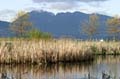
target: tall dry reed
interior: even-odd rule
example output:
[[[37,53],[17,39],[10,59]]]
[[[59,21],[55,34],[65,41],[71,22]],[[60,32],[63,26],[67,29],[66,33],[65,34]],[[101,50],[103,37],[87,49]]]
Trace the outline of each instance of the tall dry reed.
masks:
[[[38,63],[38,64],[45,63],[50,63],[67,62],[77,62],[82,61],[89,60],[94,58],[94,54],[120,54],[120,42],[108,42],[90,41],[86,41],[68,40],[64,39],[56,40],[22,40],[17,39],[13,40],[1,40],[0,43],[0,63],[7,64],[17,63],[15,64],[24,63],[22,64],[31,63],[29,64]]]

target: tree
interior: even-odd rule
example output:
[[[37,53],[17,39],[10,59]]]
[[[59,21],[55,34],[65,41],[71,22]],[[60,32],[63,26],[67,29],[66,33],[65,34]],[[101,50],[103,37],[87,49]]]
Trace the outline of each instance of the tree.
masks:
[[[108,33],[109,33],[114,37],[112,38],[117,39],[120,35],[120,19],[117,15],[116,17],[111,18],[107,20],[108,29]]]
[[[19,12],[18,12],[16,16],[10,26],[10,29],[14,32],[16,36],[21,37],[25,37],[27,33],[31,30],[32,26],[32,24],[29,20],[29,16],[26,12],[22,11],[21,11]]]
[[[91,39],[93,35],[97,33],[97,31],[99,24],[99,17],[95,14],[93,14],[89,16],[89,20],[83,22],[82,25],[82,31],[91,37],[89,38]]]

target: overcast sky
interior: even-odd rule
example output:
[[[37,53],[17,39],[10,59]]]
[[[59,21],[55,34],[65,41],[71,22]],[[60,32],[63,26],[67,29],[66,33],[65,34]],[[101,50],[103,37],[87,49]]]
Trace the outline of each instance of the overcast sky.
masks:
[[[69,11],[70,12],[78,11],[86,13],[96,13],[103,14],[111,16],[118,15],[120,15],[120,0],[1,0],[0,3],[0,20],[8,21],[12,21],[11,20],[15,15],[17,11],[23,10],[27,11],[38,10],[44,10],[49,11],[54,13],[63,12]]]

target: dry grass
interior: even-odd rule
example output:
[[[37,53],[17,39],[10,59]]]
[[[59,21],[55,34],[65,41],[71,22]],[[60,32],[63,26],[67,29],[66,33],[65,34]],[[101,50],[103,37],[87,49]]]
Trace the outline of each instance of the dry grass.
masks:
[[[56,40],[23,40],[15,39],[13,40],[0,40],[0,63],[6,64],[17,63],[15,64],[24,63],[31,63],[29,64],[36,63],[40,64],[43,63],[49,63],[66,62],[76,62],[88,60],[95,58],[93,54],[120,54],[120,42],[108,42],[90,41],[86,41],[68,40],[64,39]]]

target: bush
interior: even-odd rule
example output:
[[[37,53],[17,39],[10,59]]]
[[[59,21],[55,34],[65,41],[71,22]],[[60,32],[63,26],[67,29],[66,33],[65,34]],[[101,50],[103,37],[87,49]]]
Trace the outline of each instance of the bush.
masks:
[[[48,39],[52,38],[52,35],[50,33],[42,32],[36,29],[31,30],[28,34],[28,37],[30,38],[34,38],[37,39],[35,38],[40,39],[38,38]]]

